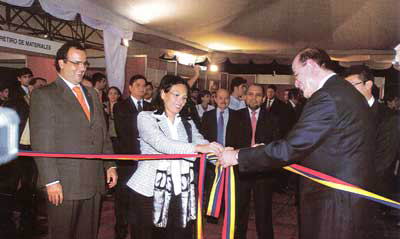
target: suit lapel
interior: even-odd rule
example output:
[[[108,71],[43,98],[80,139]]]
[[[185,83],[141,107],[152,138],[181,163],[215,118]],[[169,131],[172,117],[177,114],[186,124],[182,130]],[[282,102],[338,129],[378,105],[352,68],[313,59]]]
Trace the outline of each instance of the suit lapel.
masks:
[[[245,132],[246,133],[248,138],[250,141],[251,142],[252,135],[252,131],[251,120],[248,108],[246,107],[243,112],[244,113],[243,117],[244,119],[244,123],[243,127],[245,127],[243,132]]]
[[[268,114],[267,115],[267,111],[261,108],[259,114],[259,115],[256,126],[256,143],[259,135],[259,134],[263,132],[263,127],[265,127],[265,120]]]
[[[211,121],[212,123],[211,127],[213,127],[211,132],[213,133],[213,137],[215,139],[211,141],[217,141],[218,130],[217,113],[218,112],[216,108],[215,111],[215,112],[211,114]]]
[[[165,135],[169,138],[171,138],[171,136],[167,120],[167,118],[162,115],[158,115],[154,114],[152,115],[157,119],[157,123],[159,127],[164,134]]]
[[[78,109],[77,112],[79,112],[79,116],[83,119],[83,118],[88,122],[89,122],[86,117],[85,113],[82,108],[80,104],[75,95],[65,82],[60,78],[59,77],[56,81],[56,83],[60,90],[60,95],[62,96],[63,100],[68,107],[74,109]],[[70,112],[74,112],[73,110]]]
[[[138,111],[130,95],[129,97],[130,109],[131,113],[134,113]]]

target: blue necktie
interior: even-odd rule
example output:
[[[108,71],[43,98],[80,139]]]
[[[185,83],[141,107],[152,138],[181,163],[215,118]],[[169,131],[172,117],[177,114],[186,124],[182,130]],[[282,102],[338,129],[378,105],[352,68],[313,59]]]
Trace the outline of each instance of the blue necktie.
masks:
[[[224,120],[223,116],[224,112],[222,110],[220,113],[220,116],[217,123],[218,128],[217,135],[217,142],[221,144],[222,145],[224,145]]]

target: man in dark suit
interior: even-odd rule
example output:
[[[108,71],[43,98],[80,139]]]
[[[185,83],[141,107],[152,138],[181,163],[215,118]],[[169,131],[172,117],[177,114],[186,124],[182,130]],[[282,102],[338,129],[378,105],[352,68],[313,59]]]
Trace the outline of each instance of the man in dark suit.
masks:
[[[356,91],[348,82],[335,75],[330,58],[325,51],[314,48],[307,48],[300,51],[296,56],[292,65],[293,71],[296,77],[296,85],[304,91],[304,96],[309,99],[298,122],[289,134],[285,140],[273,141],[269,145],[230,151],[225,151],[220,158],[220,163],[225,166],[239,164],[239,170],[243,172],[255,172],[283,166],[300,161],[305,166],[338,178],[366,189],[370,190],[375,180],[373,159],[375,135],[374,124],[368,105],[363,96]],[[377,204],[349,193],[329,188],[302,177],[300,184],[300,238],[309,239],[368,239],[379,238],[373,219],[377,213]]]
[[[276,116],[279,120],[279,125],[281,132],[283,136],[286,136],[291,126],[291,119],[293,118],[293,114],[291,114],[291,108],[290,108],[282,101],[276,96],[277,87],[274,85],[268,85],[266,92],[266,99],[264,104],[264,108],[269,112],[270,112]]]
[[[350,83],[364,96],[368,103],[373,114],[377,131],[376,141],[375,145],[376,149],[375,164],[375,168],[377,172],[377,188],[378,192],[387,196],[392,197],[392,194],[395,190],[394,180],[395,178],[393,172],[394,172],[395,164],[399,146],[399,140],[400,136],[398,130],[398,123],[399,116],[391,111],[385,104],[378,101],[378,89],[374,83],[374,76],[371,70],[367,66],[361,65],[349,67],[345,72],[344,77]]]
[[[29,237],[33,232],[36,216],[36,192],[37,170],[36,166],[32,157],[18,157],[16,163],[11,163],[15,165],[15,170],[13,170],[14,184],[16,190],[18,182],[19,182],[21,186],[17,193],[17,199],[21,204],[21,218],[19,230],[20,237]],[[28,121],[30,108],[30,84],[33,75],[31,70],[28,68],[22,68],[17,70],[17,75],[18,85],[10,91],[10,100],[6,102],[4,106],[14,109],[17,113],[20,119],[19,130],[19,150],[31,150],[31,145],[29,141],[29,125]]]
[[[272,219],[272,199],[274,178],[268,173],[249,174],[241,171],[238,178],[238,184],[237,231],[236,238],[246,238],[247,226],[249,218],[249,212],[251,196],[252,192],[255,206],[255,219],[257,234],[257,238],[261,238],[270,239],[274,238]],[[253,146],[257,144],[267,144],[280,138],[278,119],[263,107],[261,107],[265,99],[265,94],[263,86],[255,84],[250,86],[247,91],[245,97],[245,102],[247,107],[238,111],[240,123],[236,128],[239,132],[240,137],[238,139],[241,148]]]
[[[31,99],[30,127],[32,147],[35,151],[47,152],[95,154],[112,153],[112,147],[103,114],[103,108],[94,89],[85,87],[80,84],[88,65],[85,49],[78,42],[68,42],[58,50],[55,61],[56,69],[59,75],[56,81],[42,88],[34,90]],[[98,230],[101,193],[105,192],[105,174],[109,188],[116,186],[117,180],[117,175],[114,163],[109,161],[62,158],[63,159],[35,157],[39,173],[39,184],[44,187],[48,197],[48,217],[50,238],[65,239],[75,238],[96,239]]]
[[[206,139],[211,142],[217,142],[224,146],[229,147],[238,148],[239,146],[237,142],[240,136],[236,133],[239,122],[237,111],[227,108],[230,104],[230,96],[228,91],[224,89],[219,89],[216,93],[216,97],[215,99],[217,108],[206,112],[203,115],[201,126],[201,133],[204,137]],[[206,194],[205,198],[208,199],[211,189],[213,180],[215,176],[214,166],[210,164],[207,164],[207,169],[205,183],[205,190]],[[205,204],[208,205],[208,202]]]
[[[137,127],[137,116],[139,112],[151,110],[151,105],[143,99],[145,94],[146,78],[141,75],[135,75],[130,78],[129,85],[130,96],[126,99],[115,104],[114,109],[114,117],[118,143],[118,154],[140,154],[140,150],[139,135]],[[125,185],[134,172],[137,166],[137,161],[117,161],[117,169],[119,180],[115,193],[115,208],[116,224],[115,226],[116,238],[120,239],[125,238],[128,232],[128,222],[127,213],[129,205],[129,188]]]
[[[229,92],[224,89],[219,89],[216,93],[216,100],[217,108],[204,113],[202,122],[201,127],[201,132],[206,139],[211,142],[217,142],[224,146],[229,147],[237,147],[238,145],[236,141],[237,139],[236,134],[237,124],[238,122],[237,111],[228,108],[230,100]]]

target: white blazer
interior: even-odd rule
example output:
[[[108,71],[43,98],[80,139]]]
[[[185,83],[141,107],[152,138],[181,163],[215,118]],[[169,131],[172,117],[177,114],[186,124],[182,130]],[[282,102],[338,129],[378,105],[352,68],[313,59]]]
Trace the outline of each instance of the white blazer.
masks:
[[[205,144],[209,143],[198,131],[192,120],[188,121],[191,125],[192,133],[192,143],[188,143],[188,137],[184,126],[182,122],[178,124],[177,128],[179,140],[172,140],[168,124],[167,119],[164,115],[158,115],[153,112],[147,111],[143,111],[138,115],[137,122],[140,139],[141,154],[193,154],[197,144]],[[132,189],[143,196],[152,197],[154,192],[154,185],[156,173],[161,163],[164,163],[168,160],[147,160],[143,161],[139,161],[137,169],[126,184]],[[192,158],[193,162],[196,159]]]

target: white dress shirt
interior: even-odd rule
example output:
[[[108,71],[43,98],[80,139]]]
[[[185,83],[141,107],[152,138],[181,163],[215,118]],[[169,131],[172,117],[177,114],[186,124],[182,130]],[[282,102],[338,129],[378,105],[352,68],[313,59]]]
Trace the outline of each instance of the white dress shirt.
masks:
[[[372,107],[375,101],[374,97],[371,97],[368,101],[369,108],[370,107]]]
[[[262,108],[259,107],[256,111],[255,109],[256,115],[255,115],[257,120],[258,121],[260,110]],[[250,119],[252,118],[252,114],[253,110],[248,107],[248,108]]]
[[[181,192],[181,160],[170,160],[171,174],[172,181],[174,192],[175,195],[179,195]],[[180,122],[181,124],[181,118],[176,115],[174,121],[175,122],[171,122],[169,118],[164,114],[164,117],[166,117],[171,136],[171,138],[175,140],[179,140],[178,132],[177,127]]]
[[[239,110],[245,108],[246,108],[245,102],[244,101],[237,98],[231,95],[230,97],[230,101],[229,108],[233,109],[234,110]]]
[[[202,117],[204,113],[205,112],[209,111],[214,109],[215,107],[211,105],[208,105],[206,110],[204,110],[204,109],[201,104],[197,104],[199,105],[196,105],[196,109],[200,118],[202,118]]]
[[[143,110],[143,99],[136,99],[135,97],[131,96],[130,96],[135,105],[135,106],[138,111],[138,102],[141,101],[141,106]]]
[[[81,85],[79,84],[76,85],[66,80],[60,75],[59,76],[67,85],[71,90],[76,97],[77,97],[76,93],[73,90],[74,87],[78,86],[81,90],[82,94],[86,104],[89,111],[90,113],[90,107],[86,98],[86,96],[83,90]]]

